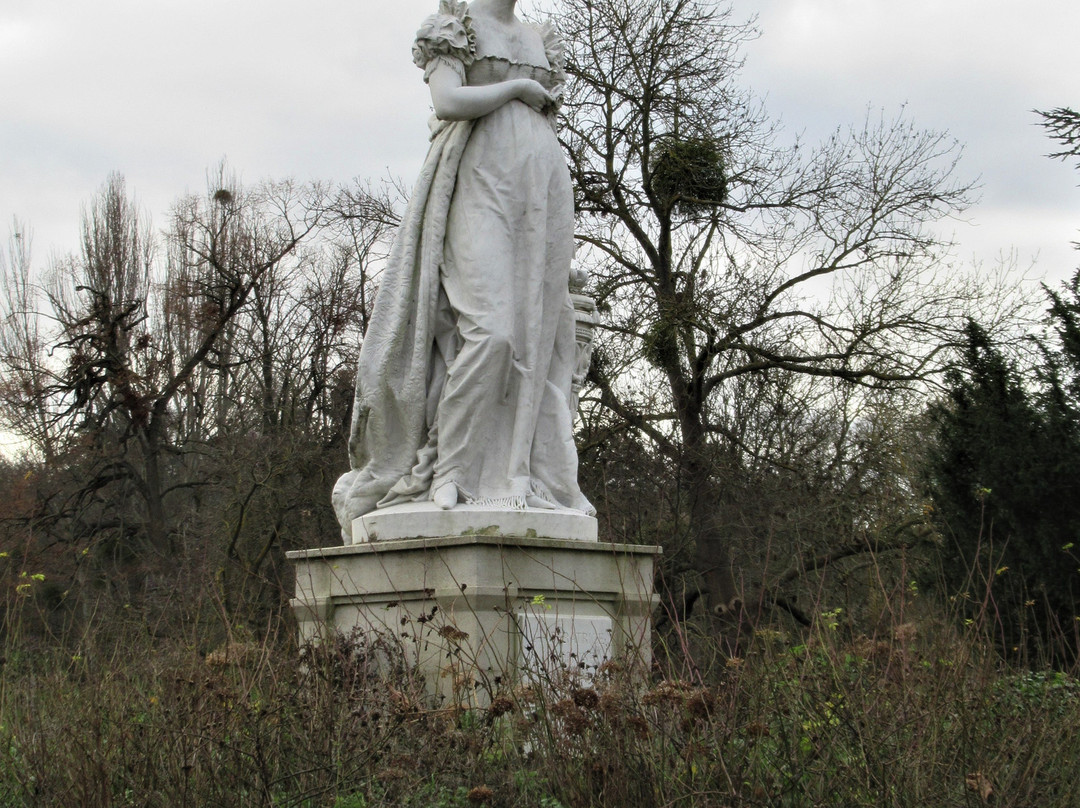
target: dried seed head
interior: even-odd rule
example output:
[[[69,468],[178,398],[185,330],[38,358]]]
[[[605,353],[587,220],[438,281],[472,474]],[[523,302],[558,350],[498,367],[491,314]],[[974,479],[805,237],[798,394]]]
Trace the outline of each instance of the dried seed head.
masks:
[[[689,713],[696,718],[707,719],[713,712],[715,705],[715,697],[709,690],[702,688],[688,694],[685,698],[684,705]]]
[[[466,796],[470,802],[477,805],[490,803],[494,795],[493,791],[485,785],[480,785],[469,790]]]
[[[512,700],[504,696],[500,696],[493,699],[489,707],[489,716],[493,719],[510,712],[514,710],[514,704]]]
[[[438,631],[439,635],[453,641],[459,641],[467,639],[469,635],[466,633],[451,625],[443,625]]]
[[[577,688],[572,693],[572,698],[574,703],[583,710],[589,710],[596,709],[599,704],[600,698],[594,689],[588,688]]]

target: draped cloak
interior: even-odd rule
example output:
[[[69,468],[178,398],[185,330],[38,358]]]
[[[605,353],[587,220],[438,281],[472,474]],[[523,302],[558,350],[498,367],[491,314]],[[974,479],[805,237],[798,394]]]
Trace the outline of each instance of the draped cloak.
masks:
[[[434,420],[447,363],[435,341],[440,319],[448,316],[446,301],[441,295],[440,274],[448,214],[461,158],[473,126],[473,121],[456,121],[437,126],[430,147],[402,220],[380,284],[359,358],[349,445],[351,471],[339,478],[331,498],[346,541],[350,541],[350,521],[380,505],[421,493],[430,482],[436,451],[427,429]]]

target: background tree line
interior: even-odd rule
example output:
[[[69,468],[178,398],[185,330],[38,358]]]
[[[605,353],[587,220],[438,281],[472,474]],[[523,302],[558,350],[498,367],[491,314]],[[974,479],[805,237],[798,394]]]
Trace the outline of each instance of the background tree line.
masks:
[[[970,522],[969,511],[928,508],[927,490],[942,494],[942,469],[922,460],[940,446],[921,414],[950,369],[953,398],[937,402],[937,414],[963,409],[955,394],[973,367],[972,337],[1013,328],[1025,304],[990,278],[956,267],[939,224],[968,205],[973,189],[957,174],[958,146],[945,134],[921,130],[903,118],[874,115],[817,145],[788,140],[739,82],[740,45],[752,33],[727,8],[705,0],[561,0],[570,81],[560,130],[577,193],[579,264],[590,273],[602,320],[579,423],[582,487],[597,506],[604,539],[664,545],[661,621],[695,615],[714,632],[773,611],[809,625],[823,591],[862,625],[872,624],[885,601],[872,593],[911,586],[910,559],[937,555],[944,526],[933,517]],[[81,252],[36,273],[25,230],[16,224],[4,263],[0,335],[0,420],[27,444],[25,458],[3,462],[2,543],[28,568],[48,570],[42,596],[60,622],[105,602],[145,609],[157,631],[186,611],[240,611],[261,618],[286,604],[288,585],[283,550],[336,542],[328,490],[344,464],[355,361],[396,219],[394,195],[371,187],[268,182],[242,189],[223,168],[211,175],[205,196],[179,199],[160,234],[143,221],[119,176],[111,176],[83,215]]]
[[[322,501],[343,455],[355,359],[370,307],[373,263],[394,220],[389,202],[359,187],[335,189],[271,182],[243,190],[221,169],[212,176],[206,197],[180,199],[161,237],[142,220],[119,175],[110,177],[84,213],[81,254],[56,262],[39,285],[32,271],[27,237],[17,227],[4,268],[3,383],[0,387],[0,409],[5,426],[27,443],[26,458],[9,466],[10,486],[24,492],[5,519],[10,541],[23,553],[48,556],[54,598],[90,606],[104,587],[123,603],[196,604],[212,585],[222,606],[280,603],[282,549],[313,545],[334,531]]]

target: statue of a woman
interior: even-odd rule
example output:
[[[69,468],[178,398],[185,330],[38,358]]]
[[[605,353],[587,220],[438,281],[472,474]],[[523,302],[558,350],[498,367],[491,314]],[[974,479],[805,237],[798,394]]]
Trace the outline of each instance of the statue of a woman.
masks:
[[[423,22],[413,49],[414,62],[424,70],[436,115],[430,149],[399,230],[361,351],[350,443],[351,469],[336,484],[333,499],[346,541],[351,540],[351,520],[375,509],[411,500],[430,500],[445,510],[464,502],[496,507],[593,510],[577,486],[577,460],[569,401],[575,358],[574,313],[568,287],[573,246],[573,204],[570,177],[554,129],[554,114],[565,78],[561,45],[552,27],[527,26],[515,17],[516,0],[476,0],[471,4],[442,0],[439,11]]]

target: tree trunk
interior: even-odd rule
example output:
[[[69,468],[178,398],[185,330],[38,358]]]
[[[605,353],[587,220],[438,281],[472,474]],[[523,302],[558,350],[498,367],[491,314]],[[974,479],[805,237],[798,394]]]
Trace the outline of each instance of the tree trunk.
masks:
[[[689,501],[690,529],[694,544],[696,566],[702,577],[702,584],[711,613],[722,617],[739,611],[741,593],[737,589],[727,537],[723,535],[718,522],[718,497],[712,478],[712,465],[703,432],[693,431],[697,434],[684,435],[684,457],[681,470]]]
[[[144,493],[147,509],[146,538],[149,551],[158,554],[168,554],[172,551],[163,499],[164,495],[160,469],[161,451],[153,423],[144,437]]]

